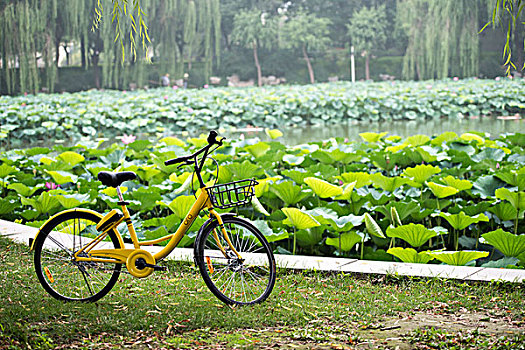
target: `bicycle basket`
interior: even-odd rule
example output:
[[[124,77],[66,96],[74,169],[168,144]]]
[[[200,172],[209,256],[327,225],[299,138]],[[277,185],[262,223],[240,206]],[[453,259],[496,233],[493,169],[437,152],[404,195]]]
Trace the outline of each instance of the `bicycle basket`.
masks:
[[[244,180],[236,181],[224,184],[215,185],[207,188],[208,194],[214,207],[221,209],[225,209],[237,206],[241,206],[250,202],[251,198],[254,194],[254,186],[259,183],[254,179],[246,179]]]

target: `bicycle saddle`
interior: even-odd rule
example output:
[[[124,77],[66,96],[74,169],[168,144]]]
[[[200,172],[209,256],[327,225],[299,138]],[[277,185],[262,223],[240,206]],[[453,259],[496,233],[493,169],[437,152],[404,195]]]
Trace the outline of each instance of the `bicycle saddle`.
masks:
[[[125,181],[132,180],[137,178],[137,175],[133,172],[129,171],[121,172],[113,173],[115,172],[100,171],[97,176],[98,180],[102,182],[103,185],[111,187],[117,187],[121,185]]]

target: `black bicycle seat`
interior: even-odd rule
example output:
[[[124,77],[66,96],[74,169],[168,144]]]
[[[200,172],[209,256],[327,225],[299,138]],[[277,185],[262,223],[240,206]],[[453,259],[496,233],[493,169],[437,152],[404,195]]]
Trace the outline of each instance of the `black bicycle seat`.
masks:
[[[133,172],[129,171],[121,172],[115,172],[117,173],[111,172],[103,171],[99,172],[97,177],[99,181],[101,181],[103,185],[111,187],[117,187],[121,185],[125,181],[137,179],[137,175]]]

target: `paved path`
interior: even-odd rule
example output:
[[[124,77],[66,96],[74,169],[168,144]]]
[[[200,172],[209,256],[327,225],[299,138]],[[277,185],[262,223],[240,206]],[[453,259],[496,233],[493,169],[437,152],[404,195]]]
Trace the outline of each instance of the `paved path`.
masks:
[[[493,281],[497,280],[513,282],[523,282],[525,278],[525,270],[503,269],[425,264],[415,264],[391,262],[325,257],[276,255],[277,265],[282,268],[345,272],[350,273],[393,274],[410,276],[429,277],[435,277],[466,280]],[[28,244],[30,238],[34,238],[39,229],[6,221],[0,220],[0,235],[8,237],[20,243]],[[168,259],[193,261],[193,249],[177,248],[168,257]],[[144,247],[153,253],[161,249],[158,247]]]

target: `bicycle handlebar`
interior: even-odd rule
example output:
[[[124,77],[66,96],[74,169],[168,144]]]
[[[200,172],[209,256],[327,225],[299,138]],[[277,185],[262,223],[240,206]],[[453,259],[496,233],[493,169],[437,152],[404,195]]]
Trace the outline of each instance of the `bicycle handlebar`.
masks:
[[[198,151],[190,155],[186,156],[179,157],[165,161],[164,165],[168,166],[171,165],[185,162],[187,163],[191,160],[195,158],[200,154],[208,150],[214,145],[222,146],[224,138],[217,140],[218,133],[214,130],[211,130],[207,138],[208,145],[204,147]]]

